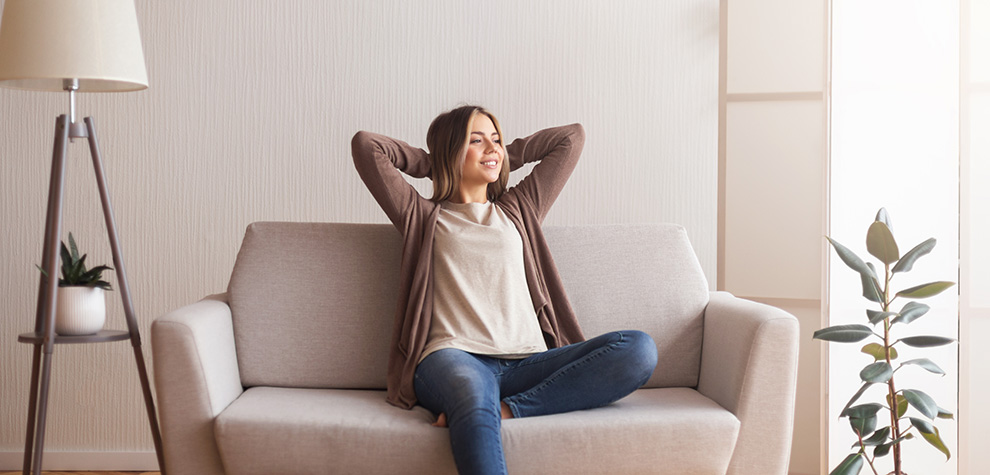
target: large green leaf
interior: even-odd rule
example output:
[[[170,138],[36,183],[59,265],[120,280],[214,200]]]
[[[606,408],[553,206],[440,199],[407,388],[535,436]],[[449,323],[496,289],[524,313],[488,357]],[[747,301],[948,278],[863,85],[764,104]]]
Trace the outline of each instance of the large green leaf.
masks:
[[[889,437],[890,431],[890,427],[888,426],[876,431],[870,438],[864,439],[862,445],[867,446],[876,446],[880,445]],[[858,441],[852,445],[853,447],[857,447],[861,445]]]
[[[871,343],[864,346],[860,351],[873,357],[877,361],[886,360],[887,357],[885,348],[882,344],[876,343]],[[892,360],[896,359],[898,355],[896,349],[892,347],[890,350],[890,359]]]
[[[934,296],[953,286],[954,282],[942,281],[941,281],[924,284],[900,291],[896,295],[897,297],[914,298],[926,298]]]
[[[880,322],[889,317],[896,316],[899,314],[895,312],[884,312],[872,310],[867,310],[867,315],[869,320],[871,324],[875,325]]]
[[[856,402],[862,395],[873,383],[868,382],[862,385],[859,390],[852,396],[843,409],[840,413],[840,417],[843,417],[850,408],[854,402]]]
[[[879,221],[884,223],[892,231],[893,229],[891,217],[885,208],[881,207],[876,214],[875,221]]]
[[[893,273],[906,272],[911,270],[915,261],[919,258],[931,252],[931,250],[936,246],[936,239],[931,238],[916,246],[902,256],[892,270]]]
[[[813,338],[827,341],[844,342],[858,342],[874,334],[871,328],[867,326],[858,324],[850,324],[846,325],[840,325],[824,328],[813,333]]]
[[[833,246],[837,254],[846,265],[855,271],[861,274],[870,274],[871,272],[864,261],[846,247],[826,236],[826,238]]]
[[[926,314],[931,309],[928,305],[912,301],[904,306],[898,316],[892,320],[892,323],[909,323]]]
[[[915,336],[913,337],[906,337],[899,340],[909,346],[922,348],[942,346],[956,341],[955,339],[938,336]]]
[[[935,427],[929,422],[921,419],[910,417],[909,419],[914,427],[918,429],[920,433],[924,434],[927,433],[935,433]]]
[[[876,403],[870,403],[847,408],[840,415],[840,417],[866,418],[874,416],[885,407],[883,405]]]
[[[867,267],[871,271],[870,274],[864,273],[860,273],[862,292],[863,297],[873,302],[883,304],[882,291],[879,286],[879,283],[874,275],[875,271],[871,263],[867,263]]]
[[[894,369],[890,367],[890,364],[885,361],[876,361],[878,362],[866,366],[863,370],[859,372],[859,378],[868,383],[885,383],[890,380],[890,377],[894,375]]]
[[[923,368],[932,373],[943,375],[946,375],[945,371],[940,368],[937,364],[926,358],[920,358],[903,362],[902,365],[910,364],[919,366]]]
[[[946,456],[948,461],[951,457],[950,451],[940,437],[939,432],[937,428],[933,427],[934,431],[933,433],[928,433],[922,432],[922,437],[932,445]]]
[[[893,370],[890,364],[885,361],[879,361],[866,366],[860,373],[860,377],[864,382],[881,383],[886,383],[893,375]]]
[[[877,415],[860,418],[861,417],[849,417],[850,424],[853,430],[862,437],[866,437],[874,431],[877,425]]]
[[[933,420],[938,414],[938,406],[930,396],[919,390],[906,389],[901,391],[902,393],[912,407],[916,409],[928,418]]]
[[[885,264],[889,265],[897,261],[900,257],[898,248],[894,238],[887,224],[881,221],[875,221],[870,227],[867,234],[867,249],[869,253]]]
[[[834,469],[828,475],[858,475],[863,467],[864,459],[860,453],[855,453],[849,455]]]
[[[885,456],[888,454],[893,444],[892,441],[888,443],[880,444],[874,450],[874,459]]]
[[[897,415],[898,419],[904,416],[907,410],[909,405],[906,399],[901,394],[896,395]],[[889,393],[885,398],[888,404],[892,407],[891,399]]]

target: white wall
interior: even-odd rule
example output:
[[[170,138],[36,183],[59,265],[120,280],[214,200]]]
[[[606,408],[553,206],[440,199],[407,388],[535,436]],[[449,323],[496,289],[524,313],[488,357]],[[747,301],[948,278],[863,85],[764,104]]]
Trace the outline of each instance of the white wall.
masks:
[[[486,105],[500,118],[508,139],[549,126],[581,121],[589,132],[582,162],[548,219],[548,224],[589,224],[623,222],[677,222],[686,226],[711,283],[716,281],[716,174],[719,6],[716,0],[602,2],[593,0],[469,2],[458,0],[418,2],[379,1],[139,0],[137,6],[151,85],[147,91],[115,95],[80,95],[80,115],[95,117],[137,313],[147,342],[150,322],[157,316],[213,292],[223,291],[245,226],[255,220],[386,222],[353,170],[349,155],[349,138],[360,128],[391,134],[423,147],[428,123],[439,112],[469,101]],[[0,469],[19,469],[25,424],[32,348],[14,343],[18,334],[32,330],[43,228],[54,119],[68,108],[62,94],[0,90],[0,221],[4,228],[0,257],[0,295],[4,308],[0,329]],[[58,452],[139,453],[141,457],[105,457],[101,467],[79,455],[62,456],[66,468],[146,468],[152,445],[129,344],[58,346],[54,359],[46,460],[59,461]],[[64,230],[73,232],[94,263],[111,261],[84,144],[73,144],[67,185]],[[117,293],[110,295],[109,327],[124,328]]]

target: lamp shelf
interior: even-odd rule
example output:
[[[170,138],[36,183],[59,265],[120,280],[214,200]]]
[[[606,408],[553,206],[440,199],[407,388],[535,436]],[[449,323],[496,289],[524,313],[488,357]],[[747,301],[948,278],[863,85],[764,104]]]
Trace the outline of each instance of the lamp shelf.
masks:
[[[66,344],[95,343],[121,341],[129,339],[130,335],[128,331],[120,330],[102,330],[95,334],[74,336],[64,335],[55,335],[54,344]],[[37,332],[19,334],[17,342],[31,344],[41,344],[44,342],[45,334]]]

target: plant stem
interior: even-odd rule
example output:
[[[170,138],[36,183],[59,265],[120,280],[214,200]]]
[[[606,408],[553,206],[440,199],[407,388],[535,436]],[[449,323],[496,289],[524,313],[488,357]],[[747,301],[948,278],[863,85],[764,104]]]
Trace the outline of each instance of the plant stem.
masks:
[[[888,381],[888,390],[891,420],[892,440],[898,440],[901,436],[897,414],[898,410],[898,403],[896,397],[896,389],[893,374]],[[891,301],[889,295],[891,274],[889,264],[885,264],[885,277],[883,301],[883,311],[888,313]],[[884,337],[885,355],[887,363],[892,366],[890,354],[891,352],[890,331],[891,325],[889,317],[884,320]],[[894,475],[902,475],[901,468],[901,459],[900,442],[893,443],[894,471]]]
[[[871,470],[873,471],[874,475],[879,475],[874,465],[874,459],[869,458],[866,452],[866,447],[864,443],[863,444],[863,439],[862,435],[859,431],[855,431],[856,434],[859,440],[860,446],[860,453],[870,466]]]

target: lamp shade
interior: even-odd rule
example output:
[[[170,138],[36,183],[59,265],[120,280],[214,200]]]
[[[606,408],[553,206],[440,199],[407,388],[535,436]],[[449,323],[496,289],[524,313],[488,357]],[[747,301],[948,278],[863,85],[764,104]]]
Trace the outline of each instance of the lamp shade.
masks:
[[[148,83],[134,0],[6,0],[0,25],[0,86],[18,89],[49,91],[63,91],[65,79],[77,79],[80,92],[119,92],[146,89]]]

